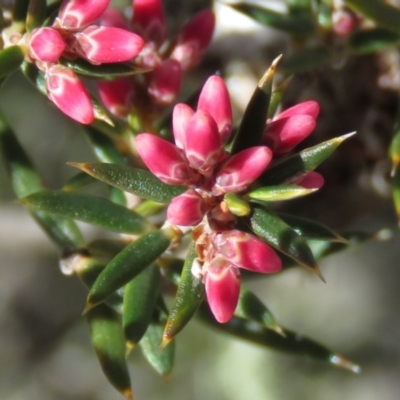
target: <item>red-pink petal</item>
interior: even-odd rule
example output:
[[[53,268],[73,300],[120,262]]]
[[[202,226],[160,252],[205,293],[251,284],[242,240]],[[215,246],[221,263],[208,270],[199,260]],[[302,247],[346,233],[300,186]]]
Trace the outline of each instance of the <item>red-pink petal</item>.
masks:
[[[215,17],[211,10],[206,9],[196,14],[182,29],[178,36],[170,57],[179,61],[184,71],[188,70],[197,64],[203,56],[212,38],[215,24]]]
[[[222,144],[217,125],[212,117],[205,111],[197,111],[193,116],[188,125],[186,132],[186,140],[185,153],[191,167],[201,172],[208,172],[215,166],[221,155],[221,148]]]
[[[298,185],[303,187],[307,189],[318,189],[322,187],[324,183],[324,177],[319,173],[315,171],[312,171],[304,175],[299,178],[291,180],[286,183],[290,183]]]
[[[179,149],[171,143],[152,134],[148,133],[141,133],[136,138],[136,147],[139,154],[150,171],[162,181],[168,184],[186,184],[192,176],[192,172],[187,164],[186,160]]]
[[[148,92],[155,103],[162,106],[169,106],[175,99],[180,90],[182,75],[182,71],[180,65],[176,60],[169,59],[164,61],[161,65],[152,72],[149,84]]]
[[[32,31],[29,43],[29,55],[33,58],[45,62],[50,62],[54,63],[60,58],[66,46],[66,45],[62,37],[58,31],[52,28],[48,27],[42,27],[44,28],[39,28]]]
[[[123,14],[117,9],[113,8],[107,8],[101,16],[98,22],[99,26],[110,27],[116,27],[122,29],[128,29],[128,25]]]
[[[216,75],[209,77],[208,79],[203,87],[199,97],[197,110],[206,110],[214,119],[217,124],[223,144],[226,142],[230,134],[232,126],[232,109],[228,91],[222,78]]]
[[[94,25],[87,28],[83,31],[76,34],[77,44],[78,42],[77,50],[81,56],[85,58],[90,62],[95,64],[125,62],[131,59],[138,55],[144,46],[144,40],[136,34],[119,28],[111,27],[103,27]]]
[[[238,192],[243,190],[259,177],[266,168],[270,162],[272,157],[272,152],[267,146],[259,146],[246,149],[231,157],[223,164],[217,174],[216,181],[216,187],[214,187],[213,191],[215,195],[230,192]]]
[[[60,110],[73,119],[83,124],[90,124],[94,119],[94,112],[92,103],[88,93],[85,87],[78,77],[74,72],[63,66],[59,65],[50,67],[46,74],[46,84],[48,97]]]
[[[272,119],[276,120],[293,116],[298,115],[308,115],[314,118],[314,120],[318,116],[320,109],[319,105],[316,101],[310,100],[311,101],[307,101],[300,103],[285,110]]]
[[[208,304],[216,320],[221,323],[228,322],[234,314],[238,301],[240,289],[239,271],[222,257],[215,257],[210,263],[204,278],[205,280],[205,287]]]
[[[160,44],[165,40],[166,34],[166,27],[164,9],[161,0],[133,0],[133,28],[143,35],[147,40],[156,42],[156,43]]]
[[[110,81],[99,81],[97,82],[100,98],[107,109],[114,115],[121,117],[126,117],[131,110],[134,99],[134,88],[132,80],[128,78],[123,77]]]
[[[88,26],[100,17],[107,8],[111,0],[63,0],[58,16],[58,21],[63,29],[74,30]]]
[[[194,114],[194,111],[187,105],[183,103],[179,103],[174,107],[172,119],[173,123],[173,132],[176,146],[182,149],[184,149],[186,145],[186,132],[190,121]]]
[[[254,272],[265,273],[274,273],[280,271],[282,267],[282,263],[281,260],[272,248],[263,241],[255,236],[239,230],[230,230],[217,235],[214,240],[216,246],[220,254],[227,260],[237,266]]]
[[[197,192],[192,189],[190,189],[183,194],[174,198],[169,205],[167,211],[167,218],[170,223],[175,225],[186,226],[195,226],[201,222],[207,210],[206,204],[202,198]]]
[[[263,138],[264,142],[271,147],[274,153],[279,154],[285,153],[291,150],[312,133],[316,125],[316,122],[314,118],[308,115],[296,115],[286,118],[282,118],[268,122]]]

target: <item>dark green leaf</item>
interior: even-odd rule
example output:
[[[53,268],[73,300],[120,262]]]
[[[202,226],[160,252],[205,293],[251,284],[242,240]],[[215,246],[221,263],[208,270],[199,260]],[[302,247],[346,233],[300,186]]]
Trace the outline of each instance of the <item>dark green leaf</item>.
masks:
[[[273,79],[280,56],[275,59],[258,84],[246,108],[240,125],[234,138],[231,150],[231,154],[235,154],[245,149],[255,146],[260,145],[265,128],[267,116],[272,90]]]
[[[25,198],[21,199],[21,203],[28,208],[37,211],[41,211],[89,223],[115,232],[132,233],[142,233],[151,229],[151,225],[139,215],[132,211],[116,204],[106,199],[99,197],[80,193],[59,191],[55,190],[51,191],[50,190],[35,193]]]
[[[42,26],[46,18],[47,12],[47,0],[30,0],[27,14],[26,23],[26,28],[29,33],[34,29]]]
[[[13,23],[23,23],[24,25],[26,18],[28,9],[29,1],[27,0],[15,0],[13,3],[13,8],[12,17]]]
[[[82,172],[81,172],[71,177],[63,187],[62,190],[69,192],[73,192],[92,184],[98,181],[89,175]]]
[[[356,364],[339,354],[333,352],[326,347],[311,339],[294,332],[284,329],[281,334],[265,327],[256,321],[234,316],[231,320],[224,324],[218,323],[214,318],[207,305],[203,304],[200,308],[199,316],[201,320],[226,333],[254,343],[277,350],[308,357],[328,362],[337,367],[343,368],[352,372],[357,373],[361,372],[361,368]]]
[[[150,323],[159,293],[161,285],[161,277],[159,267],[154,263],[147,267],[125,286],[122,318],[123,322],[123,327],[128,349],[134,348],[144,335]]]
[[[201,278],[195,276],[192,272],[192,266],[194,261],[197,256],[194,243],[192,243],[189,248],[188,254],[184,264],[181,277],[175,299],[164,330],[161,347],[165,346],[183,329],[193,316],[204,298],[204,285]]]
[[[122,165],[101,163],[69,163],[97,179],[122,190],[159,203],[168,203],[175,197],[183,193],[187,189],[183,186],[167,185],[154,176],[151,172],[144,170]]]
[[[34,64],[28,62],[24,62],[21,67],[23,73],[27,78],[42,94],[46,95],[47,93],[46,84],[44,76],[44,73],[37,68]]]
[[[386,29],[380,28],[372,28],[372,29],[360,31],[357,31],[351,35],[348,39],[348,45],[351,51],[360,54],[375,53],[384,49],[390,46],[396,45],[400,43],[400,32],[394,32]]]
[[[310,70],[322,65],[329,61],[331,57],[330,51],[324,47],[318,46],[316,47],[307,47],[303,49],[284,59],[281,67],[284,72],[290,74]]]
[[[0,51],[0,78],[7,76],[16,70],[20,67],[24,60],[25,55],[21,47],[17,45],[13,45],[4,49]]]
[[[289,179],[300,176],[312,171],[320,165],[325,159],[329,157],[344,140],[354,135],[354,133],[350,133],[321,143],[315,146],[306,149],[300,152],[282,160],[266,170],[266,172],[259,178],[265,185],[276,185],[284,182]]]
[[[86,311],[105,300],[109,296],[132,280],[148,266],[152,264],[168,247],[172,239],[173,232],[165,230],[160,230],[143,235],[136,241],[128,245],[116,256],[111,261],[101,273],[94,283],[89,293],[85,310]]]
[[[255,207],[250,220],[251,227],[255,234],[264,240],[273,247],[285,254],[301,265],[307,268],[318,275],[323,280],[312,253],[304,238],[298,235],[295,230],[288,225],[280,218],[276,214],[258,207]]]
[[[131,387],[129,372],[127,366],[125,356],[125,340],[123,335],[121,323],[117,313],[105,305],[101,305],[89,311],[87,315],[90,328],[92,342],[104,374],[112,385],[122,394],[129,399],[133,399],[133,395]]]

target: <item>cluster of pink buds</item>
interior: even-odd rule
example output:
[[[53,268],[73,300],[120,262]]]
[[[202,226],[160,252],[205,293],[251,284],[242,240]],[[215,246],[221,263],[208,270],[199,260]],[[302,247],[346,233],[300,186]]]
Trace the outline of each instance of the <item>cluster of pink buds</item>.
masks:
[[[192,227],[198,258],[193,267],[192,271],[203,278],[208,302],[215,317],[219,322],[226,322],[232,317],[238,301],[240,285],[239,280],[239,268],[264,273],[273,273],[281,270],[281,260],[265,242],[250,234],[235,229],[236,216],[230,212],[224,197],[227,193],[236,193],[244,191],[266,169],[272,158],[272,151],[266,146],[259,146],[246,149],[232,156],[223,148],[231,132],[232,122],[232,113],[228,92],[222,79],[218,76],[211,76],[201,91],[196,112],[184,104],[177,104],[173,111],[173,132],[176,145],[149,133],[143,133],[137,136],[136,141],[137,150],[150,171],[165,183],[190,186],[187,191],[173,199],[167,209],[167,220],[174,225]]]
[[[142,51],[135,60],[135,65],[152,70],[143,75],[141,80],[129,78],[120,78],[113,81],[103,81],[98,84],[99,94],[106,107],[115,115],[119,117],[126,117],[131,110],[134,101],[135,107],[140,109],[142,114],[149,114],[154,109],[172,104],[180,89],[183,73],[196,65],[202,58],[212,38],[215,22],[215,18],[211,10],[204,10],[196,14],[182,29],[174,40],[168,41],[166,27],[165,14],[161,0],[133,0],[133,17],[130,25],[120,12],[114,9],[110,9],[102,15],[101,21],[102,25],[123,27],[125,29],[130,29],[142,36],[146,42]]]
[[[45,75],[46,85],[48,96],[53,103],[63,112],[80,123],[89,124],[94,120],[94,109],[89,95],[85,87],[77,75],[71,70],[59,63],[61,57],[72,59],[80,57],[92,64],[116,63],[131,60],[139,54],[144,46],[144,40],[138,35],[127,30],[115,27],[92,25],[106,10],[111,0],[63,0],[58,16],[52,26],[35,29],[31,34],[29,40],[29,57]]]

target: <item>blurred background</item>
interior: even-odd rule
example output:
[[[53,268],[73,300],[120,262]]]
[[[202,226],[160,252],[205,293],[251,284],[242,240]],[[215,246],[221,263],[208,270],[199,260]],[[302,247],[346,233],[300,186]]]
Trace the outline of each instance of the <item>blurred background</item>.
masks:
[[[168,382],[164,382],[148,366],[139,352],[132,353],[130,366],[135,399],[243,400],[248,398],[267,400],[333,399],[397,400],[400,392],[400,262],[400,235],[397,231],[397,218],[392,204],[389,180],[390,164],[387,158],[387,148],[392,134],[398,100],[399,52],[395,47],[379,54],[345,57],[339,54],[336,62],[296,74],[284,97],[284,105],[289,106],[303,100],[314,99],[322,105],[317,129],[305,146],[356,130],[358,134],[343,145],[319,170],[326,177],[326,185],[320,192],[303,201],[293,201],[286,207],[292,212],[313,218],[343,232],[360,230],[373,233],[383,228],[393,229],[393,239],[385,241],[371,241],[327,258],[320,264],[326,285],[303,269],[292,269],[276,276],[251,281],[247,284],[270,308],[280,324],[323,343],[361,365],[363,373],[356,375],[333,367],[322,362],[276,352],[226,336],[194,321],[179,335],[174,371]],[[0,159],[0,398],[6,400],[110,400],[123,398],[106,382],[91,346],[87,324],[81,314],[87,291],[76,278],[63,276],[58,266],[59,254],[25,210],[17,204],[3,164]],[[75,173],[66,161],[95,161],[94,157],[78,126],[62,115],[19,74],[15,73],[3,85],[0,95],[0,108],[51,188],[59,188]],[[217,24],[215,39],[201,67],[188,76],[182,97],[204,81],[207,76],[218,71],[226,78],[235,108],[235,115],[239,118],[259,78],[278,54],[290,54],[293,48],[286,34],[258,24],[219,2],[215,5]],[[175,30],[196,10],[207,5],[204,1],[171,1],[166,2],[171,29]],[[96,233],[92,227],[81,225],[88,237]],[[280,8],[281,2],[265,1],[270,6]]]

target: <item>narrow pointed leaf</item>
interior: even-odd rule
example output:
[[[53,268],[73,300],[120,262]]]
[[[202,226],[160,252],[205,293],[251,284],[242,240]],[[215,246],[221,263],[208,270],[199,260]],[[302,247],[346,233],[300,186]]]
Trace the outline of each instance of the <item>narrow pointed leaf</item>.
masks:
[[[29,0],[29,4],[27,16],[26,21],[26,28],[29,33],[34,29],[39,27],[43,25],[44,20],[46,19],[47,9],[47,0]]]
[[[248,16],[261,24],[282,30],[292,35],[301,37],[314,35],[315,25],[311,16],[303,13],[301,14],[285,14],[263,7],[252,4],[245,3],[239,2],[241,3],[229,4],[229,5],[236,10]]]
[[[235,311],[235,316],[241,317],[246,319],[251,320],[258,322],[267,328],[273,330],[279,334],[282,334],[282,329],[275,319],[271,312],[254,293],[247,289],[242,285],[241,285],[239,301],[237,307]]]
[[[285,329],[282,330],[283,335],[265,327],[256,321],[234,316],[231,320],[224,324],[217,323],[206,304],[203,304],[198,314],[201,320],[223,332],[259,345],[288,353],[309,357],[313,359],[325,361],[337,367],[342,368],[355,373],[360,373],[361,369],[358,365],[339,354],[333,352],[328,348],[309,338]]]
[[[280,251],[294,260],[301,265],[309,269],[321,277],[319,270],[312,253],[305,239],[298,235],[295,230],[288,225],[280,218],[271,212],[255,206],[250,221],[251,227],[256,235],[264,240],[273,247]]]
[[[289,76],[274,89],[271,95],[270,104],[269,103],[268,113],[267,117],[270,118],[274,117],[278,108],[280,105],[283,96],[285,91],[292,79],[292,76]]]
[[[100,303],[117,290],[124,286],[142,272],[145,268],[153,263],[168,247],[172,240],[171,233],[165,230],[160,230],[143,235],[136,241],[128,245],[116,256],[111,261],[101,273],[94,283],[89,293],[87,300],[87,305],[85,311]]]
[[[106,305],[101,305],[89,311],[87,315],[90,328],[91,339],[102,369],[109,382],[122,394],[129,399],[133,399],[129,373],[126,362],[125,355],[125,340],[123,335],[121,323],[118,314]]]
[[[347,6],[348,6],[365,17],[370,19],[374,21],[378,26],[392,30],[396,32],[400,32],[400,27],[398,22],[400,18],[400,10],[396,7],[390,5],[383,1],[379,0],[344,0]]]
[[[251,212],[251,208],[248,202],[247,202],[234,193],[226,193],[224,196],[224,200],[227,205],[228,208],[231,213],[238,216],[243,216],[247,215]]]
[[[278,201],[288,200],[304,196],[312,193],[316,191],[316,189],[307,189],[303,187],[296,185],[289,184],[287,185],[281,185],[271,186],[259,188],[253,191],[248,194],[251,199],[257,200],[265,202]]]
[[[86,244],[86,248],[90,253],[96,257],[100,257],[113,258],[126,247],[128,243],[124,240],[112,239],[96,239]]]
[[[123,312],[122,317],[124,333],[127,343],[128,348],[132,348],[141,340],[149,325],[155,308],[161,285],[161,278],[160,271],[157,264],[153,263],[147,267],[138,275],[125,286],[124,297]]]
[[[21,199],[21,203],[29,209],[37,211],[42,211],[60,216],[78,220],[92,224],[111,231],[127,233],[142,233],[151,229],[151,225],[139,215],[132,211],[124,207],[118,205],[104,198],[85,194],[53,190],[53,191],[48,190],[36,193]]]
[[[327,48],[320,46],[315,47],[308,47],[303,49],[284,59],[282,63],[282,70],[286,73],[290,74],[298,72],[307,71],[313,69],[326,63],[331,59],[331,52]]]
[[[14,191],[19,198],[29,195],[44,188],[41,178],[31,162],[9,126],[3,115],[0,114],[0,146],[3,156]],[[75,249],[80,248],[83,244],[84,240],[81,233],[76,225],[71,219],[54,216],[41,211],[32,211],[32,215],[39,224],[45,231],[52,241],[62,248]]]
[[[130,63],[103,64],[99,65],[92,64],[82,59],[77,59],[73,60],[62,58],[60,61],[62,65],[63,65],[69,68],[79,75],[84,75],[97,78],[110,79],[119,77],[130,76],[137,74],[141,74],[149,71],[149,69],[140,68]]]
[[[338,234],[328,227],[322,224],[310,219],[305,218],[284,213],[276,213],[280,218],[294,229],[299,235],[303,236],[308,239],[312,239],[326,241],[347,243],[347,240]]]
[[[168,203],[175,197],[183,193],[187,188],[183,186],[168,185],[162,182],[149,171],[121,165],[100,163],[69,163],[97,179],[122,190],[159,203]]]
[[[185,261],[177,291],[172,308],[169,315],[163,334],[163,340],[161,346],[164,347],[183,329],[193,316],[204,298],[204,285],[201,278],[193,275],[192,270],[192,265],[197,255],[194,244],[193,242],[189,248],[187,257]]]
[[[73,192],[92,184],[96,182],[97,182],[97,180],[90,176],[82,172],[71,177],[63,187],[62,190],[69,192]]]
[[[0,51],[0,78],[7,76],[13,72],[20,67],[24,60],[25,55],[21,47],[17,45],[15,45],[6,48]]]
[[[381,28],[375,28],[367,30],[357,31],[351,35],[348,39],[347,44],[350,50],[358,54],[363,54],[374,53],[382,50],[390,46],[396,45],[400,43],[400,32],[396,32]]]
[[[258,84],[246,108],[242,120],[234,138],[231,150],[232,155],[248,148],[260,145],[264,131],[272,90],[273,79],[280,57],[275,59]]]
[[[312,171],[320,165],[324,160],[330,156],[343,141],[352,136],[354,133],[349,134],[328,140],[317,145],[306,149],[287,158],[279,162],[267,169],[260,179],[264,184],[275,185],[284,182],[289,179],[298,176],[300,176]]]
[[[159,375],[166,379],[168,378],[172,371],[174,362],[175,348],[175,340],[170,341],[165,347],[161,349],[160,346],[163,336],[164,328],[167,318],[167,313],[159,309],[154,313],[156,314],[139,344],[145,358],[148,362],[156,371]]]

